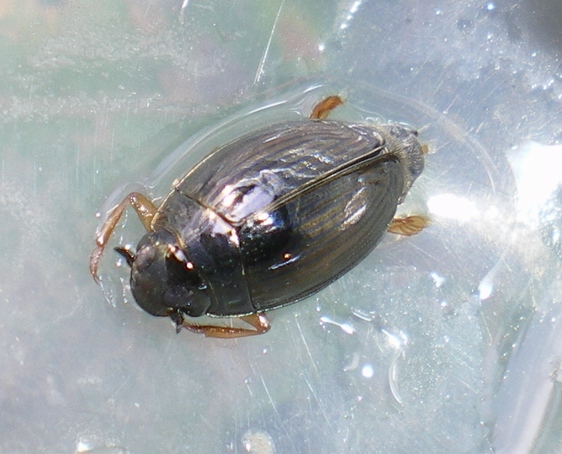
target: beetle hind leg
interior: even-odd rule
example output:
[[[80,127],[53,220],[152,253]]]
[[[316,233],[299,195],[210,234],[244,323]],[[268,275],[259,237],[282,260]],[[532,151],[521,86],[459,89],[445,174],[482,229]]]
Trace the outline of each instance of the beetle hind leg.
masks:
[[[344,103],[341,97],[336,95],[334,95],[326,98],[319,102],[314,108],[310,116],[311,119],[325,119],[333,109]]]
[[[266,333],[270,329],[271,325],[266,315],[262,313],[255,313],[247,316],[240,317],[238,318],[254,328],[244,328],[209,325],[200,325],[192,324],[184,320],[181,326],[193,332],[203,334],[208,337],[221,338],[234,338],[252,336]]]
[[[401,218],[394,218],[391,222],[388,228],[388,232],[405,236],[410,236],[414,235],[418,233],[430,224],[429,219],[423,216],[417,215],[414,215]]]

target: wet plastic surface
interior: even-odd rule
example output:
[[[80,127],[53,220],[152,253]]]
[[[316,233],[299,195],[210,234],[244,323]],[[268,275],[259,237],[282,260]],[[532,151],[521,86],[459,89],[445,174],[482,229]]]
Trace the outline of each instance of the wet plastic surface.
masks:
[[[252,453],[383,452],[562,452],[562,415],[560,410],[562,205],[562,72],[560,68],[562,11],[557,2],[329,2],[184,2],[168,0],[145,2],[29,2],[5,2],[0,9],[0,276],[0,352],[0,452],[45,452],[146,453],[159,452]],[[269,313],[273,326],[267,335],[237,340],[212,340],[185,331],[177,335],[169,322],[140,312],[126,291],[127,271],[111,253],[102,260],[103,291],[88,276],[88,258],[101,214],[132,189],[141,189],[156,198],[165,196],[171,184],[210,149],[251,128],[306,116],[319,98],[339,92],[349,101],[333,114],[342,119],[400,121],[418,128],[431,149],[425,171],[401,209],[430,215],[432,226],[414,238],[386,237],[374,253],[350,273],[309,300]],[[131,211],[111,241],[135,244],[143,229]]]

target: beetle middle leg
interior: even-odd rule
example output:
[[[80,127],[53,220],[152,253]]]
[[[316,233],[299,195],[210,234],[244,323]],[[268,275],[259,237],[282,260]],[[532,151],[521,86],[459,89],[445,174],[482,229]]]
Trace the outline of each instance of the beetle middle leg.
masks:
[[[100,281],[97,273],[98,265],[107,242],[123,213],[127,205],[131,205],[135,211],[147,231],[151,231],[151,223],[153,218],[157,211],[157,207],[143,195],[137,192],[133,192],[126,196],[114,209],[109,217],[102,226],[98,233],[96,240],[97,247],[92,252],[90,258],[90,272],[96,281]]]
[[[414,215],[401,218],[394,218],[391,222],[388,228],[388,232],[405,236],[410,236],[414,235],[418,233],[430,224],[430,221],[426,217],[418,215]]]
[[[255,329],[208,325],[198,325],[189,323],[184,320],[182,326],[187,329],[194,332],[203,334],[208,337],[223,338],[232,338],[252,336],[266,333],[270,329],[271,325],[267,316],[263,313],[255,313],[250,315],[239,317],[239,319],[252,326]]]
[[[319,102],[314,108],[310,116],[311,119],[325,119],[333,109],[344,103],[341,97],[336,95],[334,95],[326,98]]]

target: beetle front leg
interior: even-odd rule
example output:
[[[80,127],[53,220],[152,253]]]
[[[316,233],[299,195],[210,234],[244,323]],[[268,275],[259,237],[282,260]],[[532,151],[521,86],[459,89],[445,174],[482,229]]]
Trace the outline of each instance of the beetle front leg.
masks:
[[[203,334],[208,337],[221,338],[232,338],[252,336],[266,333],[270,329],[271,325],[266,315],[262,313],[256,313],[246,316],[238,317],[243,321],[251,325],[254,329],[207,325],[197,325],[188,323],[187,321],[183,321],[182,327],[194,332]]]
[[[410,236],[414,235],[418,233],[430,224],[430,220],[425,217],[417,215],[413,215],[402,218],[394,218],[391,222],[388,228],[388,232],[405,236]]]
[[[131,205],[135,211],[147,231],[151,231],[151,223],[153,218],[157,211],[157,207],[143,195],[134,191],[128,195],[114,208],[112,213],[102,226],[98,233],[96,240],[97,247],[92,252],[90,258],[90,272],[95,280],[99,283],[99,277],[97,273],[98,266],[106,244],[115,228],[127,205]]]

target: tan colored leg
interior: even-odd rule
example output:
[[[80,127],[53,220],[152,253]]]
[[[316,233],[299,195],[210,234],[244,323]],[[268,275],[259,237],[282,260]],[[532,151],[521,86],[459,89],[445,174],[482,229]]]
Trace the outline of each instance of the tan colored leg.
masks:
[[[422,216],[414,215],[403,218],[397,218],[393,219],[388,229],[388,232],[392,233],[406,236],[410,236],[418,233],[424,228],[430,225],[430,220]]]
[[[314,108],[310,116],[311,119],[325,119],[333,109],[344,103],[340,96],[330,96],[319,102]]]
[[[90,272],[95,280],[99,283],[99,277],[97,274],[98,265],[107,242],[123,213],[127,205],[131,205],[136,212],[139,218],[147,231],[151,231],[151,221],[157,211],[157,207],[143,195],[137,192],[133,192],[124,198],[119,205],[116,206],[111,214],[99,231],[96,240],[97,247],[92,252],[90,258]]]
[[[208,325],[197,325],[191,324],[186,321],[183,322],[183,327],[193,332],[200,333],[208,337],[221,338],[232,338],[252,336],[266,333],[271,327],[270,323],[266,315],[262,313],[257,313],[239,318],[250,325],[255,329],[243,328],[239,328]]]

